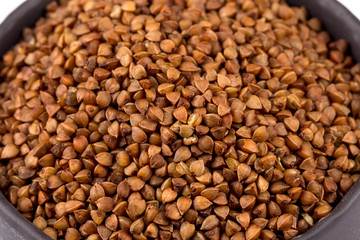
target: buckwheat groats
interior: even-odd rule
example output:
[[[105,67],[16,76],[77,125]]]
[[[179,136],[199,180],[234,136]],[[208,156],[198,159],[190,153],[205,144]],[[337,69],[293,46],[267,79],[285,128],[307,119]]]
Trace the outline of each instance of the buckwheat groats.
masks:
[[[360,99],[360,65],[346,54],[348,46],[344,40],[333,41],[316,18],[309,18],[304,8],[290,7],[280,0],[136,0],[62,0],[48,5],[46,15],[38,21],[34,29],[24,29],[22,41],[2,57],[0,94],[0,187],[9,200],[23,215],[53,239],[123,240],[134,239],[222,240],[289,239],[304,232],[329,213],[359,177]]]

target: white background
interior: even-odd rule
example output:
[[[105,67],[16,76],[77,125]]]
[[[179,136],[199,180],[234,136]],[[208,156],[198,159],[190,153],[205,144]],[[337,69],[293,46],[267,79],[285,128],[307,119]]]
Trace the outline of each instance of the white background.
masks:
[[[360,1],[358,0],[337,0],[341,3],[346,7],[359,19],[360,19]],[[309,0],[311,1],[313,0]]]
[[[26,0],[0,0],[0,23],[5,19],[7,15],[19,5],[25,1]],[[356,16],[360,19],[360,1],[358,0],[337,0],[340,2],[350,10]],[[317,1],[315,0],[308,0],[311,1]],[[30,1],[32,0],[28,0]]]

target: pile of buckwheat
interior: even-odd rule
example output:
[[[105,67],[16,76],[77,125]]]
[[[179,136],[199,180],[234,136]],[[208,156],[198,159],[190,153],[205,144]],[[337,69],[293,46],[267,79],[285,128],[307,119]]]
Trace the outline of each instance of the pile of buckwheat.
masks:
[[[308,18],[305,8],[290,7],[280,0],[98,0],[63,0],[47,6],[46,16],[38,21],[34,29],[24,29],[22,41],[2,57],[0,92],[0,187],[11,203],[29,220],[53,239],[123,240],[168,239],[220,240],[290,239],[304,232],[329,213],[359,177],[360,163],[360,65],[346,54],[348,46],[344,39],[333,42],[317,18]]]

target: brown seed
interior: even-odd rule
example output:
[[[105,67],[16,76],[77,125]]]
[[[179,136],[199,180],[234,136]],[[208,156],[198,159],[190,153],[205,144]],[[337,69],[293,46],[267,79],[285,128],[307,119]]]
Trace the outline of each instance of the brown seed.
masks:
[[[141,128],[137,127],[132,127],[132,136],[133,140],[137,143],[143,143],[147,140],[147,136],[146,134]]]
[[[104,211],[96,210],[92,210],[90,213],[91,217],[96,224],[99,225],[100,225],[105,218],[106,217],[106,213]]]
[[[331,192],[336,192],[338,188],[337,184],[331,179],[327,177],[325,177],[323,182],[324,190],[327,192],[333,193]]]
[[[357,143],[357,139],[354,133],[355,132],[350,131],[346,133],[342,139],[342,141],[348,144],[355,144]]]
[[[87,169],[82,169],[84,170],[79,171],[74,177],[77,182],[82,183],[87,183],[91,182],[91,171]]]
[[[241,228],[238,224],[233,221],[229,220],[227,220],[226,223],[225,228],[225,232],[227,236],[231,236],[240,231],[241,229]]]
[[[164,166],[165,162],[164,157],[159,154],[155,154],[155,155],[151,157],[150,162],[150,167],[153,168],[159,168],[163,166]]]
[[[297,150],[300,149],[303,142],[302,142],[301,138],[296,135],[288,135],[286,141],[288,147],[293,150]]]
[[[309,205],[315,203],[319,201],[314,194],[308,191],[303,191],[300,197],[300,200],[301,204],[305,205]]]
[[[295,117],[287,117],[289,118],[285,118],[284,121],[285,126],[291,131],[293,132],[297,132],[299,128],[299,124],[300,124],[298,119]]]
[[[294,218],[294,216],[290,214],[286,213],[285,213],[278,218],[277,223],[277,229],[282,231],[290,229],[293,224]]]
[[[19,211],[24,212],[24,213],[29,212],[33,210],[33,205],[30,199],[25,197],[22,197],[18,199],[17,208]]]
[[[62,185],[64,183],[58,175],[53,175],[51,176],[50,176],[47,182],[47,187],[50,189],[56,189]]]
[[[259,110],[262,109],[262,105],[258,96],[254,95],[252,95],[248,100],[246,103],[246,106],[251,109]]]
[[[118,225],[118,220],[116,215],[114,214],[110,215],[105,221],[105,226],[109,229],[113,231],[115,231],[117,229]]]
[[[74,240],[78,240],[82,238],[79,232],[74,228],[68,228],[65,235],[65,239]]]
[[[315,72],[318,77],[328,81],[330,81],[330,76],[329,71],[325,68],[317,68]]]
[[[83,208],[85,206],[83,202],[75,200],[70,200],[65,203],[65,209],[66,213],[71,213],[80,208]]]
[[[146,203],[145,200],[141,199],[135,199],[128,202],[128,211],[130,216],[135,218],[139,216],[144,213],[146,207]]]
[[[170,188],[166,188],[162,193],[161,198],[162,196],[162,202],[165,203],[171,202],[175,200],[177,196],[177,193]]]
[[[113,162],[112,163],[113,155],[110,153],[106,152],[102,152],[100,153],[95,156],[95,160],[101,164],[101,165],[106,166],[112,166]]]
[[[192,204],[192,200],[190,198],[184,197],[179,197],[176,204],[179,211],[181,215],[185,215],[183,214],[190,208]]]
[[[69,228],[69,224],[68,219],[64,216],[63,216],[57,220],[54,224],[54,228],[56,229],[63,230],[67,230]]]
[[[181,215],[176,205],[174,204],[170,204],[172,205],[168,205],[165,212],[165,216],[170,219],[173,220],[179,220],[181,217]]]
[[[189,239],[194,235],[195,231],[195,225],[185,221],[185,222],[182,223],[180,227],[180,234],[181,238],[185,240]]]
[[[214,208],[214,212],[221,220],[225,220],[229,213],[230,209],[228,206],[219,206]]]
[[[34,169],[30,169],[26,167],[20,167],[18,170],[18,174],[19,178],[23,179],[27,179],[33,177],[36,172]]]
[[[203,119],[206,125],[211,128],[215,127],[220,125],[221,119],[221,117],[220,116],[216,114],[211,114],[211,113],[209,114],[205,114],[203,117]]]
[[[127,180],[124,180],[118,184],[117,189],[117,193],[119,196],[120,197],[125,198],[129,196],[130,192],[130,187],[126,181]]]
[[[218,218],[214,215],[211,215],[206,218],[205,219],[202,224],[200,230],[210,230],[218,226],[220,222]]]
[[[90,197],[93,202],[95,202],[100,198],[105,196],[105,192],[103,187],[99,184],[96,183],[90,190]]]
[[[109,230],[105,225],[101,225],[97,227],[97,231],[99,235],[102,239],[107,239],[109,238],[111,234],[111,230]]]
[[[80,153],[82,153],[88,145],[88,141],[86,137],[84,136],[78,136],[80,137],[75,137],[73,140],[73,144],[76,151]]]
[[[40,230],[44,230],[47,226],[47,222],[42,216],[38,216],[38,217],[34,219],[33,224],[39,228]]]
[[[167,74],[167,78],[171,81],[179,79],[180,75],[180,71],[177,69],[173,67],[172,67],[168,68],[168,69],[166,73]]]
[[[170,93],[166,93],[166,97],[169,101],[171,104],[175,105],[178,101],[180,98],[180,93],[178,92],[168,92]]]
[[[141,79],[146,77],[147,75],[147,73],[145,69],[142,65],[137,65],[133,67],[130,72],[132,77],[136,79]]]
[[[297,76],[295,72],[293,71],[289,71],[291,72],[288,72],[282,77],[280,81],[283,83],[288,84],[292,84],[296,82],[297,78]]]
[[[251,172],[251,170],[250,166],[244,163],[240,163],[237,168],[237,172],[238,180],[241,181],[249,176]]]
[[[196,113],[192,113],[188,118],[187,124],[193,127],[195,127],[201,124],[202,120],[202,116],[200,114]]]
[[[258,238],[260,235],[261,231],[261,227],[258,226],[254,224],[252,225],[246,230],[245,234],[246,240],[253,240],[258,239]]]
[[[286,169],[284,173],[284,180],[288,185],[292,187],[296,187],[300,185],[301,183],[301,172],[296,169]]]
[[[129,177],[128,179],[127,177],[127,182],[130,187],[130,189],[134,192],[136,192],[140,190],[144,187],[145,183],[145,182],[138,177]]]
[[[343,178],[345,179],[341,179],[340,182],[340,187],[341,191],[345,193],[349,191],[353,184],[353,182],[352,178]]]
[[[188,116],[186,108],[182,106],[183,107],[176,108],[173,113],[173,116],[179,121],[183,123],[186,123],[188,118]]]
[[[48,74],[50,78],[54,79],[59,78],[63,75],[64,75],[65,71],[61,66],[54,64],[56,65],[52,65],[48,70]]]
[[[204,79],[196,79],[194,82],[195,86],[197,87],[200,92],[205,93],[206,89],[207,90],[209,86],[209,81]]]
[[[164,113],[159,107],[153,106],[155,107],[149,107],[148,111],[147,113],[150,119],[157,122],[162,122],[164,119]]]
[[[136,6],[135,2],[130,1],[126,1],[122,3],[121,8],[123,11],[130,12],[135,12],[136,8]]]
[[[113,23],[112,23],[110,18],[106,17],[104,17],[100,19],[99,24],[99,31],[104,31],[109,30],[113,28]]]
[[[207,136],[203,136],[205,137],[200,138],[198,142],[198,146],[200,150],[206,153],[207,153],[211,154],[213,151],[214,146],[214,142],[211,137]]]
[[[254,205],[256,200],[255,196],[251,195],[242,195],[244,196],[240,197],[240,205],[244,210],[248,210],[252,209]]]
[[[116,156],[116,160],[117,162],[121,167],[125,167],[129,165],[130,163],[130,158],[129,154],[125,151],[119,151]]]
[[[48,236],[53,239],[57,239],[57,232],[54,228],[48,227],[44,229],[43,232]]]
[[[200,68],[196,66],[193,62],[182,62],[179,68],[181,71],[188,72],[196,72],[200,70]],[[171,45],[170,43],[169,47]]]
[[[240,223],[241,227],[242,227],[246,230],[248,229],[250,222],[250,214],[248,212],[245,212],[241,213],[236,216],[236,220]]]
[[[162,83],[164,84],[160,84],[158,87],[157,91],[162,95],[166,95],[167,93],[171,93],[175,87],[175,85],[170,83]]]
[[[174,51],[175,47],[175,43],[173,41],[169,39],[166,39],[160,42],[160,46],[161,50],[165,52],[166,53],[172,53]]]
[[[194,128],[188,125],[180,125],[179,130],[179,135],[184,138],[188,138],[191,137],[194,132]]]
[[[114,202],[112,198],[108,197],[103,197],[99,198],[96,202],[95,200],[96,205],[100,211],[108,212],[112,211],[114,204]]]
[[[240,140],[239,141],[239,145],[242,150],[249,153],[255,153],[259,152],[259,148],[258,147],[254,141],[250,139],[242,139]]]
[[[88,218],[89,220],[90,215],[89,211],[85,209],[78,209],[80,210],[75,210],[74,213],[75,218],[78,223],[83,224],[87,221]]]
[[[179,162],[184,161],[190,158],[191,157],[191,153],[188,147],[184,146],[180,147],[175,153],[174,158],[174,162]]]
[[[158,234],[158,226],[157,228],[156,224],[152,223],[150,224],[149,224],[144,233],[145,236],[148,237],[153,238],[157,238]]]
[[[144,219],[142,218],[140,218],[138,219],[131,224],[129,231],[132,234],[141,234],[139,233],[143,232],[145,225]]]
[[[231,107],[227,105],[223,104],[219,104],[218,108],[218,112],[219,116],[223,116],[222,117],[230,113],[231,109]]]
[[[12,144],[7,144],[9,145],[6,145],[3,149],[1,153],[1,159],[6,159],[13,158],[18,155],[19,151],[19,150],[16,145]]]
[[[155,30],[148,32],[145,36],[145,38],[149,40],[150,41],[156,42],[160,42],[163,37],[162,33],[160,31]],[[158,50],[158,47],[157,48]]]
[[[197,160],[193,162],[190,165],[189,169],[191,173],[195,176],[200,176],[204,173],[205,167],[203,160]]]
[[[223,88],[224,88],[231,85],[231,82],[229,78],[221,74],[218,74],[217,77],[217,81],[220,87]]]
[[[212,203],[206,198],[202,196],[199,196],[195,197],[195,198],[193,202],[193,207],[194,205],[195,210],[202,210],[206,209],[212,205]]]
[[[256,183],[259,193],[263,193],[267,191],[269,187],[269,183],[265,178],[260,175],[259,176],[257,180],[257,185]]]
[[[100,107],[105,108],[109,106],[111,102],[111,96],[108,92],[104,91],[102,91],[98,93],[96,98],[96,102]]]
[[[326,204],[322,205],[320,205],[314,209],[313,219],[318,220],[322,218],[328,214],[329,214],[332,209],[332,207],[330,205]]]

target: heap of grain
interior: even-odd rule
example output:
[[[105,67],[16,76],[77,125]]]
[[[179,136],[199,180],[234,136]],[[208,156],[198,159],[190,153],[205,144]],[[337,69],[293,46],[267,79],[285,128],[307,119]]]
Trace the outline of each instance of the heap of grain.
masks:
[[[0,92],[0,188],[22,214],[53,239],[133,239],[215,239],[289,239],[305,231],[330,212],[359,177],[360,99],[360,66],[346,55],[347,45],[344,40],[331,41],[329,34],[322,30],[320,22],[314,18],[308,19],[305,9],[290,7],[278,0],[133,0],[62,0],[60,4],[52,3],[48,6],[46,16],[38,21],[34,29],[25,29],[23,39],[3,57]]]

